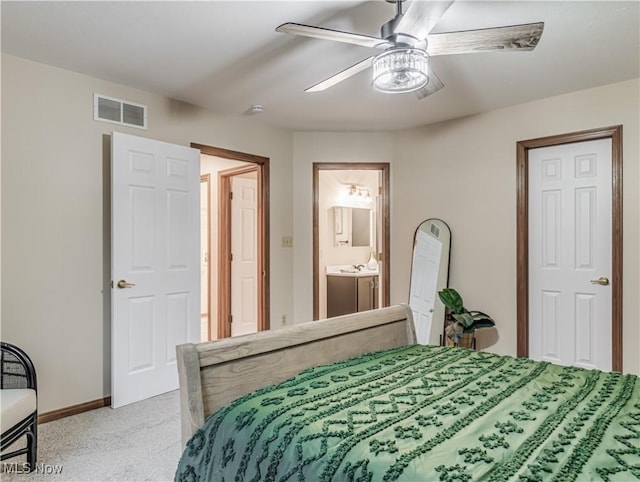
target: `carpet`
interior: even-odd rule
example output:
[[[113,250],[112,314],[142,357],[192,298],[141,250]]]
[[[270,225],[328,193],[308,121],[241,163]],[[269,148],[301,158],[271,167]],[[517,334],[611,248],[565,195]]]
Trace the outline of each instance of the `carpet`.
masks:
[[[34,481],[168,481],[173,479],[182,450],[180,439],[179,392],[175,391],[117,409],[107,407],[39,425],[37,472],[28,474],[9,473],[11,469],[7,464],[25,459],[19,457],[3,461],[4,472],[0,476],[3,482]]]

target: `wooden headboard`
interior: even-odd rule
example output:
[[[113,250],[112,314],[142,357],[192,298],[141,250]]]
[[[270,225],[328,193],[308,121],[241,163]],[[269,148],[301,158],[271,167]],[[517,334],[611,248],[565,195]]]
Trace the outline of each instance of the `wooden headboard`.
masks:
[[[410,309],[405,304],[391,307],[294,325],[274,330],[198,344],[184,344],[176,347],[180,390],[182,436],[183,445],[203,423],[206,418],[218,409],[239,397],[266,386],[283,381],[310,367],[330,363],[366,353],[415,343],[415,332]]]

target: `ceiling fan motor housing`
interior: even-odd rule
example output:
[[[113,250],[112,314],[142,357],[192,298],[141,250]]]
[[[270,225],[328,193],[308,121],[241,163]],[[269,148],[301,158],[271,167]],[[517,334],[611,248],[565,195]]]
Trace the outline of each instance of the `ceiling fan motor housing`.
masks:
[[[400,47],[405,48],[413,48],[422,50],[427,51],[427,43],[426,39],[422,40],[407,34],[399,33],[394,33],[384,39],[394,44],[392,48],[396,48]]]

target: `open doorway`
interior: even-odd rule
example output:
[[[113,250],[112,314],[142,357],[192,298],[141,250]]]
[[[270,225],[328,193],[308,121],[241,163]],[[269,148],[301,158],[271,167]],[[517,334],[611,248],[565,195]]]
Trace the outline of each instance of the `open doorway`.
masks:
[[[313,163],[313,317],[317,319],[386,306],[390,304],[389,269],[389,219],[390,215],[389,196],[389,175],[390,165],[386,163]]]
[[[191,145],[201,150],[201,179],[208,179],[207,187],[202,187],[201,196],[209,200],[202,205],[207,214],[201,215],[203,225],[201,238],[202,252],[202,314],[201,333],[204,341],[269,329],[268,292],[269,288],[268,229],[268,158],[197,144]]]

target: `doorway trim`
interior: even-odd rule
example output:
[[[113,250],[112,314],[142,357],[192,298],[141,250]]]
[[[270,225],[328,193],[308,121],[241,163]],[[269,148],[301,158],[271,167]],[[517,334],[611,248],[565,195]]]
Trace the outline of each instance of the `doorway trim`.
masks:
[[[324,170],[374,170],[382,172],[381,200],[382,220],[382,251],[378,246],[378,251],[382,265],[383,292],[382,307],[390,306],[390,178],[390,163],[327,163],[313,162],[313,186],[312,190],[313,200],[313,306],[313,320],[319,320],[319,277],[320,273],[319,262],[319,171]]]
[[[528,264],[529,251],[528,238],[528,155],[530,149],[601,139],[611,139],[612,159],[612,303],[612,370],[620,372],[622,368],[622,287],[623,226],[622,211],[622,125],[607,127],[521,141],[517,142],[517,357],[528,357],[529,337],[528,283],[529,279]]]
[[[199,149],[203,154],[250,163],[254,165],[239,169],[253,170],[257,171],[258,195],[258,292],[257,296],[258,306],[258,331],[268,330],[270,326],[270,263],[269,254],[270,250],[269,235],[269,158],[261,156],[195,143],[191,143],[191,147]],[[231,292],[230,225],[231,221],[229,195],[224,201],[227,207],[220,204],[218,210],[219,241],[218,292],[218,338],[231,336],[230,318],[231,310]],[[221,250],[223,242],[228,243],[224,256]],[[230,174],[228,178],[230,190]],[[232,169],[237,173],[238,169]]]

